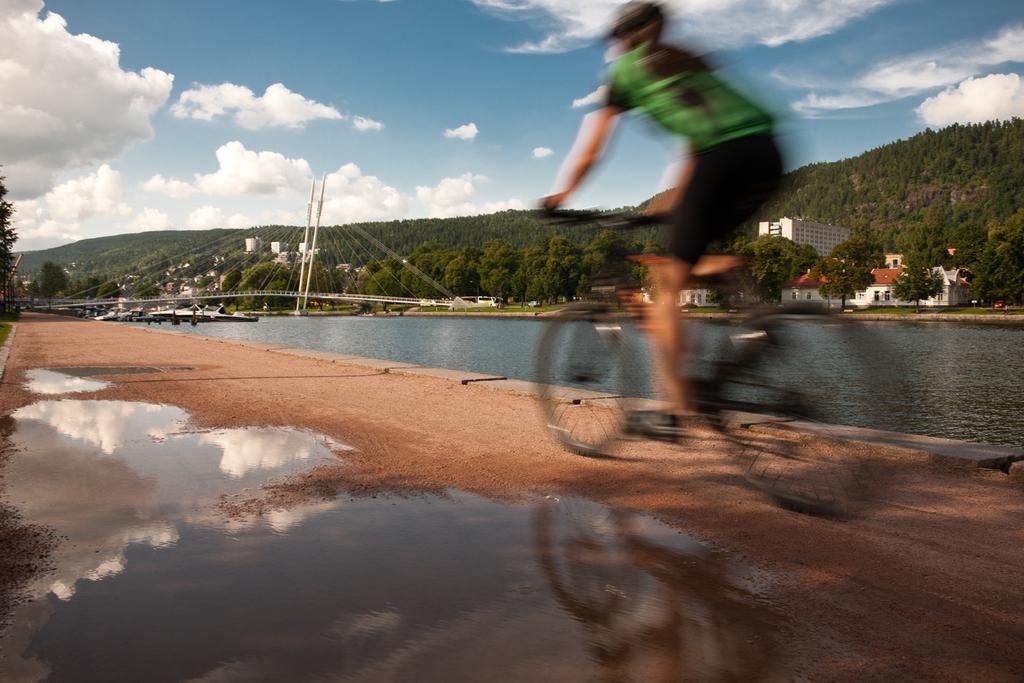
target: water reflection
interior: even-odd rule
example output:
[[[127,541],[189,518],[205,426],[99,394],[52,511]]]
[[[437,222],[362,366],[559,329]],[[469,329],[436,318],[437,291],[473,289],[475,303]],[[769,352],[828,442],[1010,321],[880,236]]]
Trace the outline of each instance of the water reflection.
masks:
[[[185,432],[189,415],[176,407],[129,402],[64,400],[38,402],[14,412],[11,440],[20,455],[7,465],[7,493],[29,519],[53,528],[69,540],[57,549],[57,573],[32,590],[37,597],[49,591],[62,600],[71,597],[79,580],[98,581],[121,573],[125,566],[125,549],[134,543],[164,549],[177,542],[179,520],[219,520],[207,510],[221,493],[229,493],[240,484],[258,485],[270,474],[288,474],[333,457],[331,453],[348,447],[312,433],[293,429],[238,429],[199,433]],[[301,511],[291,511],[289,519],[276,521],[282,529],[301,521]]]
[[[305,469],[331,453],[324,438],[304,432],[257,429],[187,432],[187,415],[174,408],[112,402],[44,402],[15,413],[8,438],[19,453],[4,470],[8,496],[29,521],[51,525],[65,539],[55,554],[56,570],[30,586],[36,600],[17,609],[12,627],[0,640],[0,681],[358,680],[581,680],[654,681],[741,678],[770,664],[772,616],[753,600],[749,575],[704,546],[651,519],[578,500],[511,507],[453,491],[441,497],[341,499],[318,501],[238,522],[228,522],[209,511],[221,494],[244,491],[276,476]],[[118,434],[84,429],[85,418],[64,426],[58,417],[79,408],[95,422],[112,424],[126,416]]]
[[[654,682],[740,680],[763,676],[774,647],[771,636],[777,619],[757,604],[728,565],[705,547],[643,517],[578,500],[556,499],[538,508],[534,516],[534,535],[537,557],[546,580],[559,605],[581,625],[593,660],[600,669],[601,680]]]
[[[58,401],[42,401],[22,408],[14,412],[13,417],[18,421],[32,421],[47,424],[59,433],[69,438],[98,448],[106,455],[111,455],[125,444],[142,439],[152,440],[165,438],[168,434],[181,430],[187,421],[187,414],[178,408],[160,405],[117,401],[62,400]]]
[[[306,461],[325,446],[335,451],[348,450],[348,447],[303,431],[275,428],[250,428],[246,429],[220,430],[200,436],[200,443],[215,445],[224,451],[219,466],[221,471],[234,478],[240,478],[254,470],[274,470],[297,461]]]
[[[33,393],[44,395],[52,395],[93,392],[102,390],[110,386],[109,382],[102,381],[79,376],[75,376],[59,371],[43,369],[31,369],[26,372],[26,388]]]

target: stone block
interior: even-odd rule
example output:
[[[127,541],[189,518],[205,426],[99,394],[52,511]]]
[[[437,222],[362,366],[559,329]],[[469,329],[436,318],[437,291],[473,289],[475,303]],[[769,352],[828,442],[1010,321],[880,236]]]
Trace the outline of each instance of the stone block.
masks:
[[[390,371],[394,374],[431,377],[467,385],[472,383],[501,381],[508,380],[503,376],[440,368],[420,367],[409,367],[407,368],[396,368]]]

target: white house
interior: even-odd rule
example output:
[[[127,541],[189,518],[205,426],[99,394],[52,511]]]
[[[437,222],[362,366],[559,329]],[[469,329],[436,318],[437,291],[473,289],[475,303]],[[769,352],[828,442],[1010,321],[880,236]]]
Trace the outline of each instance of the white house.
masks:
[[[679,291],[678,307],[703,307],[718,306],[714,291],[709,289],[689,289]],[[652,293],[646,289],[642,289],[642,299],[643,303],[653,303]]]
[[[874,281],[868,289],[857,293],[851,303],[859,307],[884,306],[913,306],[915,302],[898,300],[894,292],[895,283],[904,272],[904,260],[901,254],[886,254],[886,267],[872,270]],[[921,300],[920,305],[927,307],[961,306],[969,302],[966,272],[961,269],[947,270],[940,266],[935,266],[932,270],[934,276],[940,278],[943,284],[943,291],[933,297]]]
[[[824,280],[812,277],[809,271],[802,276],[783,285],[781,296],[782,304],[811,303],[827,306],[841,306],[841,300],[832,301],[822,295],[820,289],[824,283]]]

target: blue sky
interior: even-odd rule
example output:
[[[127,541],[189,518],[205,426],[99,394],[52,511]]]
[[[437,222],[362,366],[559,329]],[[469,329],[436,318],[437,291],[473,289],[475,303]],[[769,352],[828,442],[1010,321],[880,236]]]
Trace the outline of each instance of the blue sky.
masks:
[[[6,0],[0,11],[0,32],[14,37],[0,53],[0,161],[19,211],[20,249],[40,248],[93,236],[149,229],[219,227],[302,220],[310,176],[328,174],[328,222],[475,213],[530,205],[549,191],[589,107],[573,107],[601,84],[606,46],[596,37],[617,2],[610,0],[177,0],[33,0]],[[778,111],[791,165],[848,157],[900,137],[948,123],[1024,116],[1024,13],[1018,1],[950,2],[943,0],[674,0],[673,37],[710,52],[730,77]],[[658,189],[666,166],[682,146],[632,117],[620,126],[608,160],[575,201],[578,206],[616,206],[641,201]]]

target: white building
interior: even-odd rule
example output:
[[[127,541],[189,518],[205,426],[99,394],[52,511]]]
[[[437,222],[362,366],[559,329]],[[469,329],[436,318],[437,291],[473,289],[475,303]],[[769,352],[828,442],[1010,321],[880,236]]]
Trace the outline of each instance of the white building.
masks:
[[[868,289],[857,293],[850,303],[858,307],[887,306],[912,306],[916,302],[897,300],[894,290],[895,282],[902,276],[904,268],[904,256],[897,254],[886,254],[886,268],[879,268],[872,270],[874,281]],[[920,301],[920,305],[926,307],[938,307],[961,306],[969,303],[968,286],[965,272],[960,269],[947,270],[940,266],[936,266],[932,268],[933,276],[940,278],[944,289],[935,296]]]
[[[700,307],[715,306],[719,305],[716,299],[714,291],[710,289],[689,289],[679,291],[678,307]],[[646,289],[642,289],[642,299],[643,303],[653,303],[653,297],[651,292]]]
[[[833,301],[823,296],[819,290],[824,283],[821,279],[813,278],[809,271],[797,279],[783,284],[781,296],[781,304],[811,303],[826,306],[840,306],[842,301]]]
[[[257,237],[245,238],[245,249],[246,253],[254,253],[258,251],[262,248],[262,240]]]
[[[822,256],[826,256],[839,244],[851,238],[849,229],[806,220],[784,217],[776,222],[764,221],[759,223],[759,235],[769,235],[785,237],[798,244],[810,245]]]
[[[289,245],[278,241],[270,242],[270,248],[272,253],[277,254],[287,253],[289,250]]]

